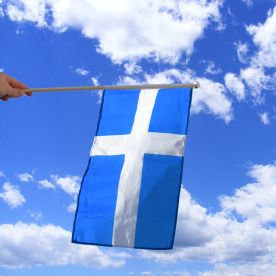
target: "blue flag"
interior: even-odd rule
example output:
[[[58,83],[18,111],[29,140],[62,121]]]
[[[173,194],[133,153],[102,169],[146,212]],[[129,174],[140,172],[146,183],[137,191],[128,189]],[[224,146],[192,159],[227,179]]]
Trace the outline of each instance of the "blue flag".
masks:
[[[148,249],[171,249],[173,246],[176,224],[183,165],[183,152],[186,138],[192,92],[192,88],[175,88],[171,89],[131,90],[106,90],[103,94],[103,98],[98,126],[91,150],[89,164],[82,181],[75,218],[72,240],[75,243]]]

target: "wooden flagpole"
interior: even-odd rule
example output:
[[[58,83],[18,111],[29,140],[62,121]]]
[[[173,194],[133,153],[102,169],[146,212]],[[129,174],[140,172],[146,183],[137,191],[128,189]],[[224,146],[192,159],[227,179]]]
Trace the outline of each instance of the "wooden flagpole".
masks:
[[[42,92],[63,91],[70,91],[91,90],[127,90],[138,89],[136,90],[143,89],[147,89],[168,88],[199,88],[201,83],[197,82],[193,82],[195,83],[166,84],[148,84],[126,85],[114,85],[106,86],[108,85],[92,86],[85,86],[63,87],[55,87],[43,88],[39,88],[23,89],[24,93],[35,92]]]

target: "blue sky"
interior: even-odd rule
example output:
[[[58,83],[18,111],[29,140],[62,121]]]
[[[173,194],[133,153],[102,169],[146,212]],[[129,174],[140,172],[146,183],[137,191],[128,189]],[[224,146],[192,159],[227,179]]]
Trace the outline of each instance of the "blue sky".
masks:
[[[125,0],[116,1],[30,0],[0,0],[0,70],[17,78],[31,87],[69,86],[101,84],[190,82],[198,80],[202,86],[194,91],[187,143],[185,153],[183,184],[181,192],[175,247],[171,252],[159,252],[74,245],[70,243],[75,204],[81,179],[87,164],[90,148],[97,122],[101,96],[100,91],[92,92],[36,93],[30,98],[25,97],[0,103],[0,275],[131,275],[199,275],[203,276],[226,275],[272,275],[276,269],[276,145],[276,101],[275,97],[276,37],[276,9],[274,0],[215,0],[205,1],[193,0],[143,1]]]

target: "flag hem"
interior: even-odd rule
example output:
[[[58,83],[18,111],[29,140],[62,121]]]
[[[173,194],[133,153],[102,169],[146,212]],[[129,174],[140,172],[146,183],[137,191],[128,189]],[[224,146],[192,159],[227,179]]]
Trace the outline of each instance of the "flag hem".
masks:
[[[84,180],[87,173],[89,169],[91,161],[91,157],[90,157],[84,174],[82,178],[82,179],[79,192],[78,195],[77,203],[77,207],[75,213],[74,221],[73,225],[73,229],[71,238],[71,242],[74,243],[81,243],[74,240],[75,226],[77,218],[78,211],[79,205],[79,200],[83,185]],[[104,102],[105,90],[103,90],[101,105],[99,113],[99,118],[97,124],[96,131],[94,136],[97,135],[99,127],[100,121],[100,119],[102,115],[103,106]]]

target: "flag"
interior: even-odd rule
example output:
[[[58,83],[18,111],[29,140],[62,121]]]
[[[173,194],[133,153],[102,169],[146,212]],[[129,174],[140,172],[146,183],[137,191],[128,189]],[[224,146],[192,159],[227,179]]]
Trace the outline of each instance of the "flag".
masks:
[[[172,88],[174,89],[129,90],[104,90],[103,99],[96,133],[91,150],[89,163],[83,178],[79,195],[72,237],[72,242],[76,243],[149,249],[171,249],[173,246],[176,224],[183,165],[183,152],[186,138],[192,92],[192,88]]]

